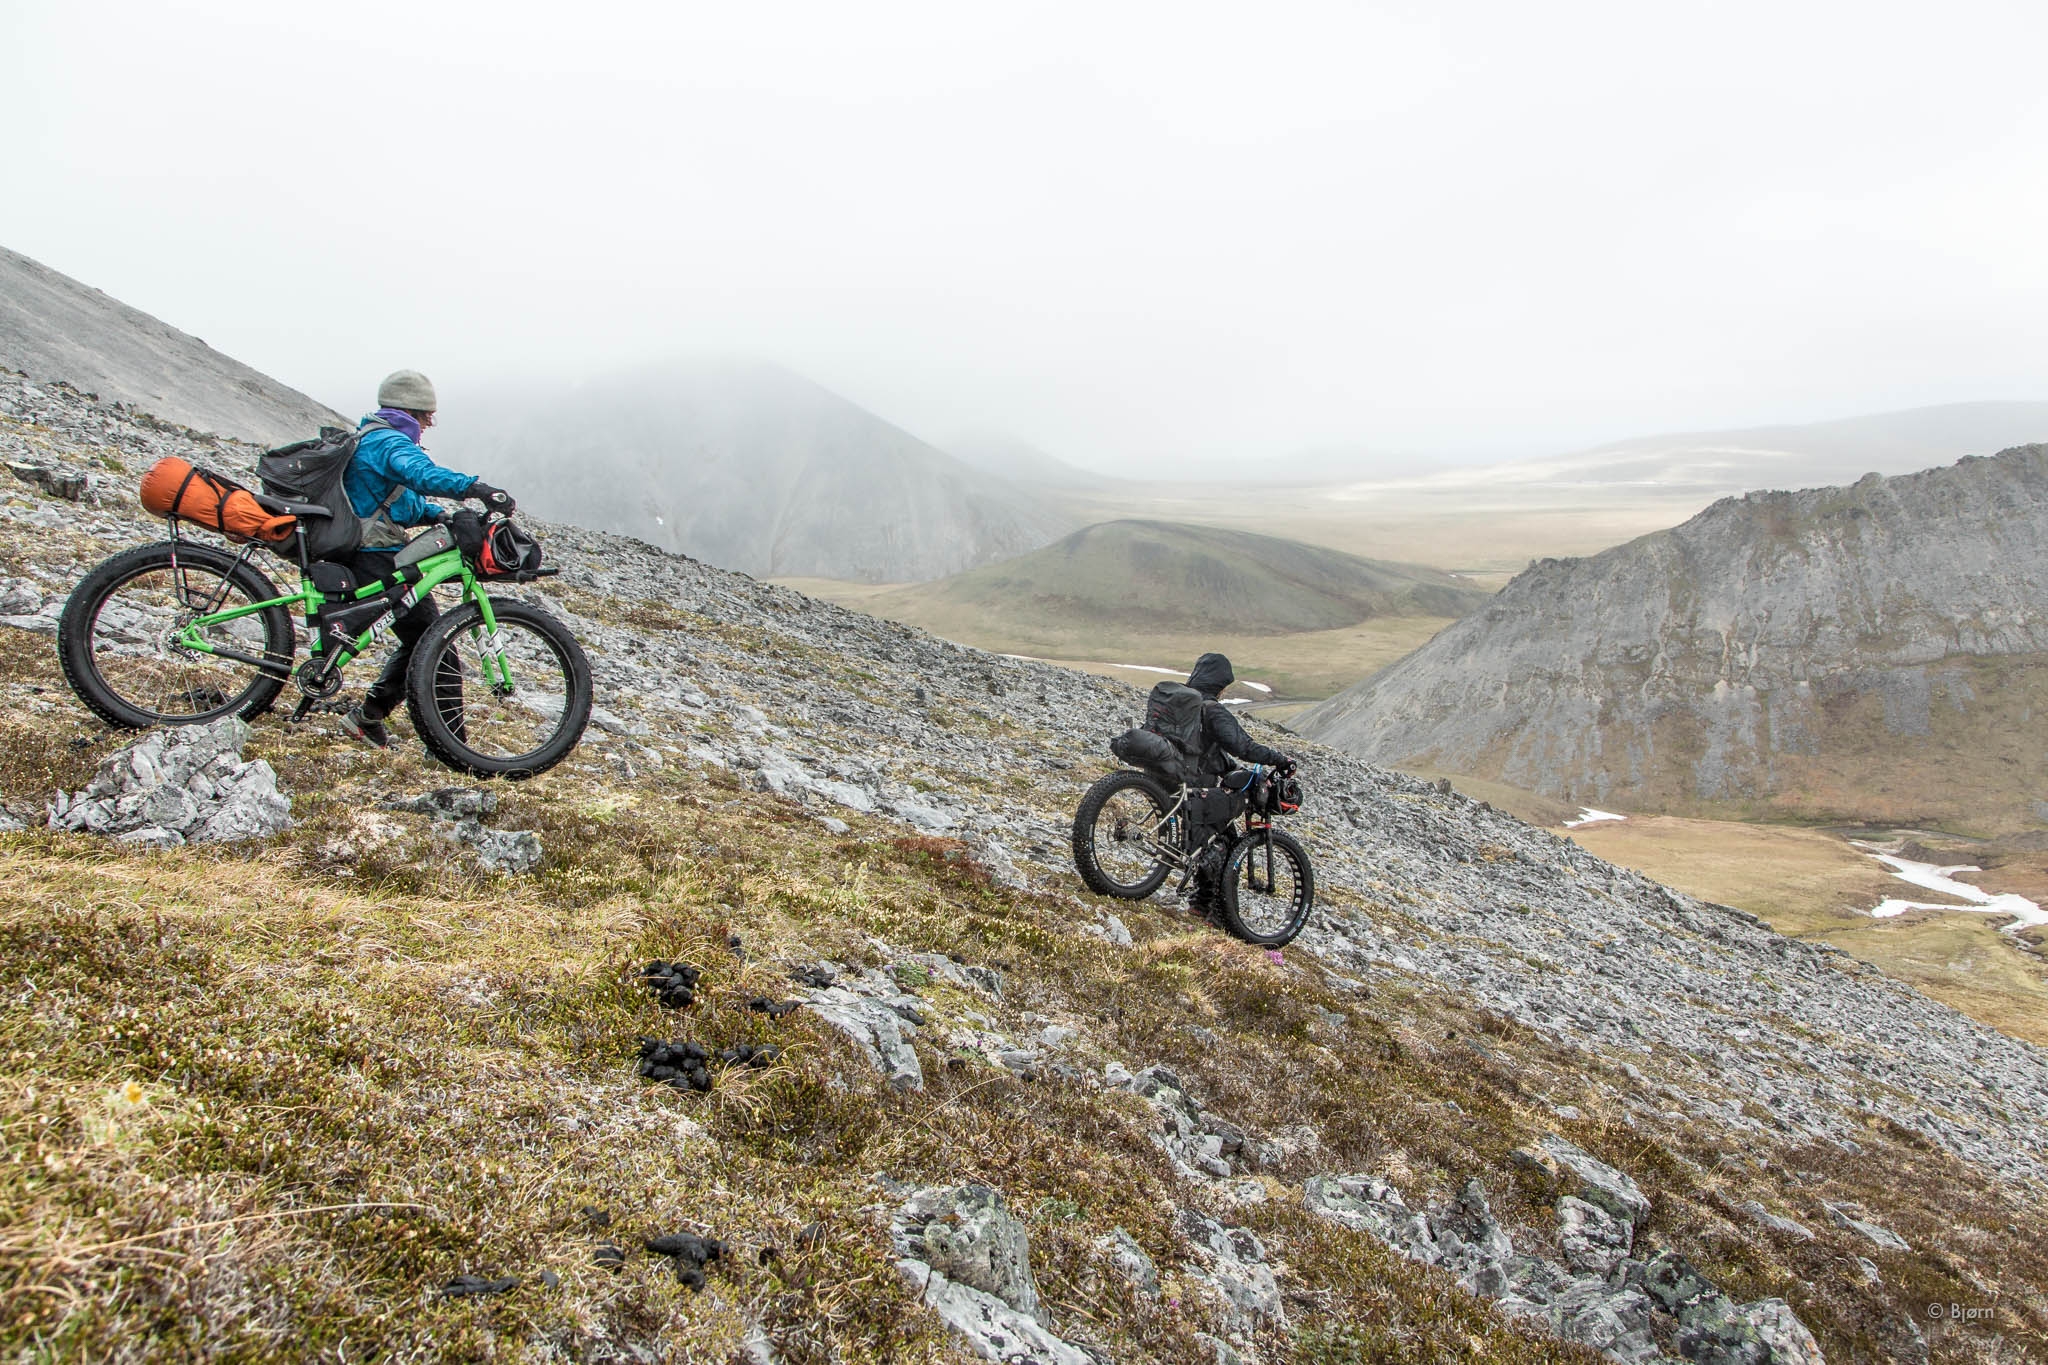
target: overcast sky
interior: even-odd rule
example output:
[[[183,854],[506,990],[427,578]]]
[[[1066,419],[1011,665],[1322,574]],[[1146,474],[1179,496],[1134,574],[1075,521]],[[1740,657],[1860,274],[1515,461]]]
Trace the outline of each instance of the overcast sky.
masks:
[[[674,351],[730,353],[779,360],[941,445],[962,432],[1000,433],[1097,469],[1157,472],[1179,457],[1242,457],[1254,468],[1318,447],[1466,459],[1550,452],[1647,432],[1809,419],[1972,398],[2048,398],[2048,5],[2029,3],[1713,3],[985,4],[282,4],[0,0],[0,239],[351,413],[364,409],[378,376],[403,364],[434,374],[453,423],[465,392],[512,375],[548,384]]]

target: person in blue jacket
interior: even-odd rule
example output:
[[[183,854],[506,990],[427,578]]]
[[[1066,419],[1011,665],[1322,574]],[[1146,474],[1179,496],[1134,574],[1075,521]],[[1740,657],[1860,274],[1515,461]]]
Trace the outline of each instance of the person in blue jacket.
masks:
[[[513,497],[475,477],[440,467],[420,445],[424,430],[434,424],[438,401],[431,382],[418,371],[400,370],[384,378],[377,395],[379,409],[359,423],[362,434],[343,482],[351,504],[363,524],[363,546],[347,555],[336,557],[362,584],[391,572],[396,554],[409,540],[404,528],[434,525],[449,520],[450,512],[428,500],[428,495],[481,501],[488,511],[509,515],[516,507]],[[414,607],[392,622],[398,645],[361,702],[343,716],[342,730],[381,749],[391,742],[384,720],[403,698],[405,674],[414,648],[439,613],[431,594],[423,594]]]

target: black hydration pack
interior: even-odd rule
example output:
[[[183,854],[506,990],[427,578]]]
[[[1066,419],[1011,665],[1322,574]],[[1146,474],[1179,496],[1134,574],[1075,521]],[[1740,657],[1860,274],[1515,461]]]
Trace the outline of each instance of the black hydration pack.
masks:
[[[363,545],[363,519],[354,512],[345,487],[344,479],[362,436],[372,430],[389,428],[389,423],[376,418],[357,430],[322,426],[319,436],[267,451],[258,459],[257,474],[265,492],[273,497],[325,506],[331,511],[328,519],[303,518],[308,556],[316,560],[351,554]],[[396,486],[379,511],[388,510],[404,489]],[[280,555],[291,555],[288,541],[276,547]]]
[[[1165,737],[1192,764],[1199,763],[1207,748],[1203,723],[1204,695],[1182,683],[1164,681],[1155,685],[1148,696],[1146,714],[1142,729]]]
[[[1129,730],[1109,741],[1111,752],[1122,761],[1152,773],[1174,785],[1200,780],[1201,764],[1207,747],[1202,717],[1206,698],[1199,692],[1181,683],[1167,681],[1157,684],[1148,696],[1145,723],[1140,727]]]

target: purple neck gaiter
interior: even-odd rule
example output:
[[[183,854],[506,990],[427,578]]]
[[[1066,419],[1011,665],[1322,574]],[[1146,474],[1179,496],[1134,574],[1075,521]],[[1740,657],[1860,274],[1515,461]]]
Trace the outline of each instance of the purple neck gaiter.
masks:
[[[420,443],[421,429],[419,421],[409,413],[403,410],[387,408],[381,408],[372,416],[383,420],[416,444]]]

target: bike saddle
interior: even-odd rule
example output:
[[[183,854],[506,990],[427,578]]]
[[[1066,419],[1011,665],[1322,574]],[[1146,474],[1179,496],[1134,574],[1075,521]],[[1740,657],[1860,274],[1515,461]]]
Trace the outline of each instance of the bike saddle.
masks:
[[[331,517],[333,512],[325,505],[295,502],[256,492],[251,493],[260,506],[274,514],[298,517]]]

